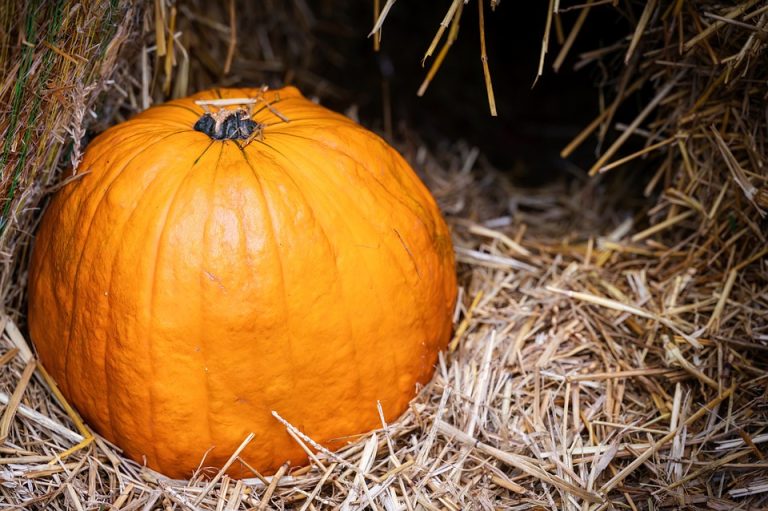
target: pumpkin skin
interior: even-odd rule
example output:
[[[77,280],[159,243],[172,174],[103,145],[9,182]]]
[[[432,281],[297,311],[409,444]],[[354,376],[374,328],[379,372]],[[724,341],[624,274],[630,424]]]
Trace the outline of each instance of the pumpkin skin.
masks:
[[[201,465],[220,468],[251,431],[256,435],[240,458],[264,474],[273,473],[282,463],[306,464],[307,456],[270,412],[274,411],[331,450],[380,425],[376,403],[380,401],[387,421],[402,415],[418,386],[430,380],[438,353],[449,339],[457,290],[450,233],[431,195],[402,157],[384,141],[347,118],[308,101],[292,86],[280,90],[220,89],[155,106],[93,139],[77,171],[82,175],[57,192],[44,215],[36,239],[29,274],[28,327],[39,357],[66,397],[96,431],[121,448],[127,456],[173,478],[187,478]],[[272,103],[288,123],[266,108],[255,108],[252,119],[264,125],[262,140],[215,140],[192,128],[204,112],[195,100],[258,97]],[[244,465],[236,461],[227,472],[236,478],[253,475]]]

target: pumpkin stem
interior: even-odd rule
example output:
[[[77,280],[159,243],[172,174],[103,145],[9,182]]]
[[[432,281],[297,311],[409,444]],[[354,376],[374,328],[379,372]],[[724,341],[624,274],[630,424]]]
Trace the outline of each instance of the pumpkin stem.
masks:
[[[194,130],[204,133],[214,140],[234,140],[239,139],[248,140],[256,131],[263,129],[262,125],[250,119],[248,112],[244,109],[232,110],[222,109],[214,113],[204,113],[194,125]]]

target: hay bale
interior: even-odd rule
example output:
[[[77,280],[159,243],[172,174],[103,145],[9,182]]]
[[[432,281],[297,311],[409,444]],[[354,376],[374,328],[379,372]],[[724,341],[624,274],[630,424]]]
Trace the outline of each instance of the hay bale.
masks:
[[[0,102],[4,113],[0,122],[2,141],[0,152],[0,262],[2,268],[0,283],[5,311],[19,318],[24,300],[24,277],[27,252],[43,192],[60,178],[61,169],[77,164],[88,127],[98,116],[102,122],[109,122],[109,116],[97,115],[94,106],[106,90],[118,64],[118,52],[134,27],[134,9],[125,1],[76,3],[63,1],[5,2],[0,19],[0,74],[5,78],[0,87]]]
[[[40,4],[37,45],[2,45],[29,56],[31,73],[19,73],[25,61],[0,54],[4,76],[29,77],[14,97],[11,78],[0,93],[9,112],[22,112],[2,118],[9,161],[20,162],[18,147],[28,147],[15,188],[9,173],[2,174],[5,197],[14,189],[3,246],[6,262],[0,360],[0,501],[50,508],[84,509],[107,504],[122,509],[303,509],[533,509],[764,508],[768,502],[768,465],[765,460],[768,353],[764,217],[766,201],[765,31],[768,15],[764,1],[608,2],[589,0],[570,7],[551,0],[545,26],[540,70],[562,67],[597,9],[616,9],[632,28],[616,43],[579,55],[576,66],[600,65],[614,93],[563,155],[597,137],[600,150],[590,173],[617,176],[631,167],[648,173],[645,204],[637,215],[626,216],[627,191],[608,180],[562,180],[536,190],[521,189],[466,143],[449,141],[437,148],[403,129],[394,140],[426,180],[452,223],[463,286],[455,336],[434,377],[401,419],[335,453],[321,453],[310,467],[238,481],[202,471],[190,481],[170,481],[127,460],[88,430],[35,365],[30,347],[19,328],[26,248],[42,190],[67,177],[57,169],[69,140],[80,140],[90,109],[111,75],[122,89],[107,95],[98,115],[106,124],[160,100],[212,85],[293,81],[312,94],[340,101],[345,87],[317,73],[343,57],[319,35],[335,32],[306,2],[269,2],[247,9],[238,3],[189,2],[178,7],[160,0],[142,5],[129,17],[123,4],[73,8],[68,2]],[[444,60],[458,32],[458,14],[469,11],[458,0],[433,53]],[[140,28],[131,50],[121,54],[116,76],[113,57],[134,19]],[[55,35],[56,8],[62,24],[87,27],[77,38]],[[46,54],[54,76],[68,86],[48,87],[42,76]],[[32,13],[20,7],[3,21],[9,28]],[[493,71],[501,62],[490,62],[482,71],[490,100]],[[373,3],[377,12],[409,7],[389,1]],[[114,33],[86,23],[95,19],[116,28]],[[20,29],[8,28],[2,35],[9,42]],[[486,7],[514,8],[491,0]]]

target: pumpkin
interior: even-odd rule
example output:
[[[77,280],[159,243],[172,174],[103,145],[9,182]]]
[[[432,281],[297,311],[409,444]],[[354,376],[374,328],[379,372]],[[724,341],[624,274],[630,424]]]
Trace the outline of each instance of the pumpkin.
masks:
[[[449,231],[432,196],[403,158],[379,137],[345,117],[305,99],[294,87],[279,89],[217,89],[155,106],[97,136],[86,149],[77,176],[53,196],[37,233],[29,275],[28,327],[40,360],[66,397],[98,433],[121,448],[127,456],[173,478],[189,477],[199,465],[221,468],[250,432],[256,434],[239,458],[262,473],[271,474],[284,463],[306,464],[307,455],[272,414],[273,410],[321,445],[333,450],[381,424],[377,401],[389,421],[401,416],[419,385],[430,380],[438,354],[450,337],[456,292],[453,252]],[[236,478],[253,474],[244,464],[236,462],[227,471]]]

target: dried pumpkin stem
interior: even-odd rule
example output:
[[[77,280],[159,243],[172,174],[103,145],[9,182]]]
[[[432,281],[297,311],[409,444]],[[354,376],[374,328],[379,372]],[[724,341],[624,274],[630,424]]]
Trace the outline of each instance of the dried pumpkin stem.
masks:
[[[250,139],[254,133],[258,133],[263,126],[251,119],[247,111],[243,108],[235,110],[228,110],[223,108],[215,113],[205,112],[194,125],[194,130],[199,131],[207,135],[214,140],[235,140],[239,139],[246,140]]]

